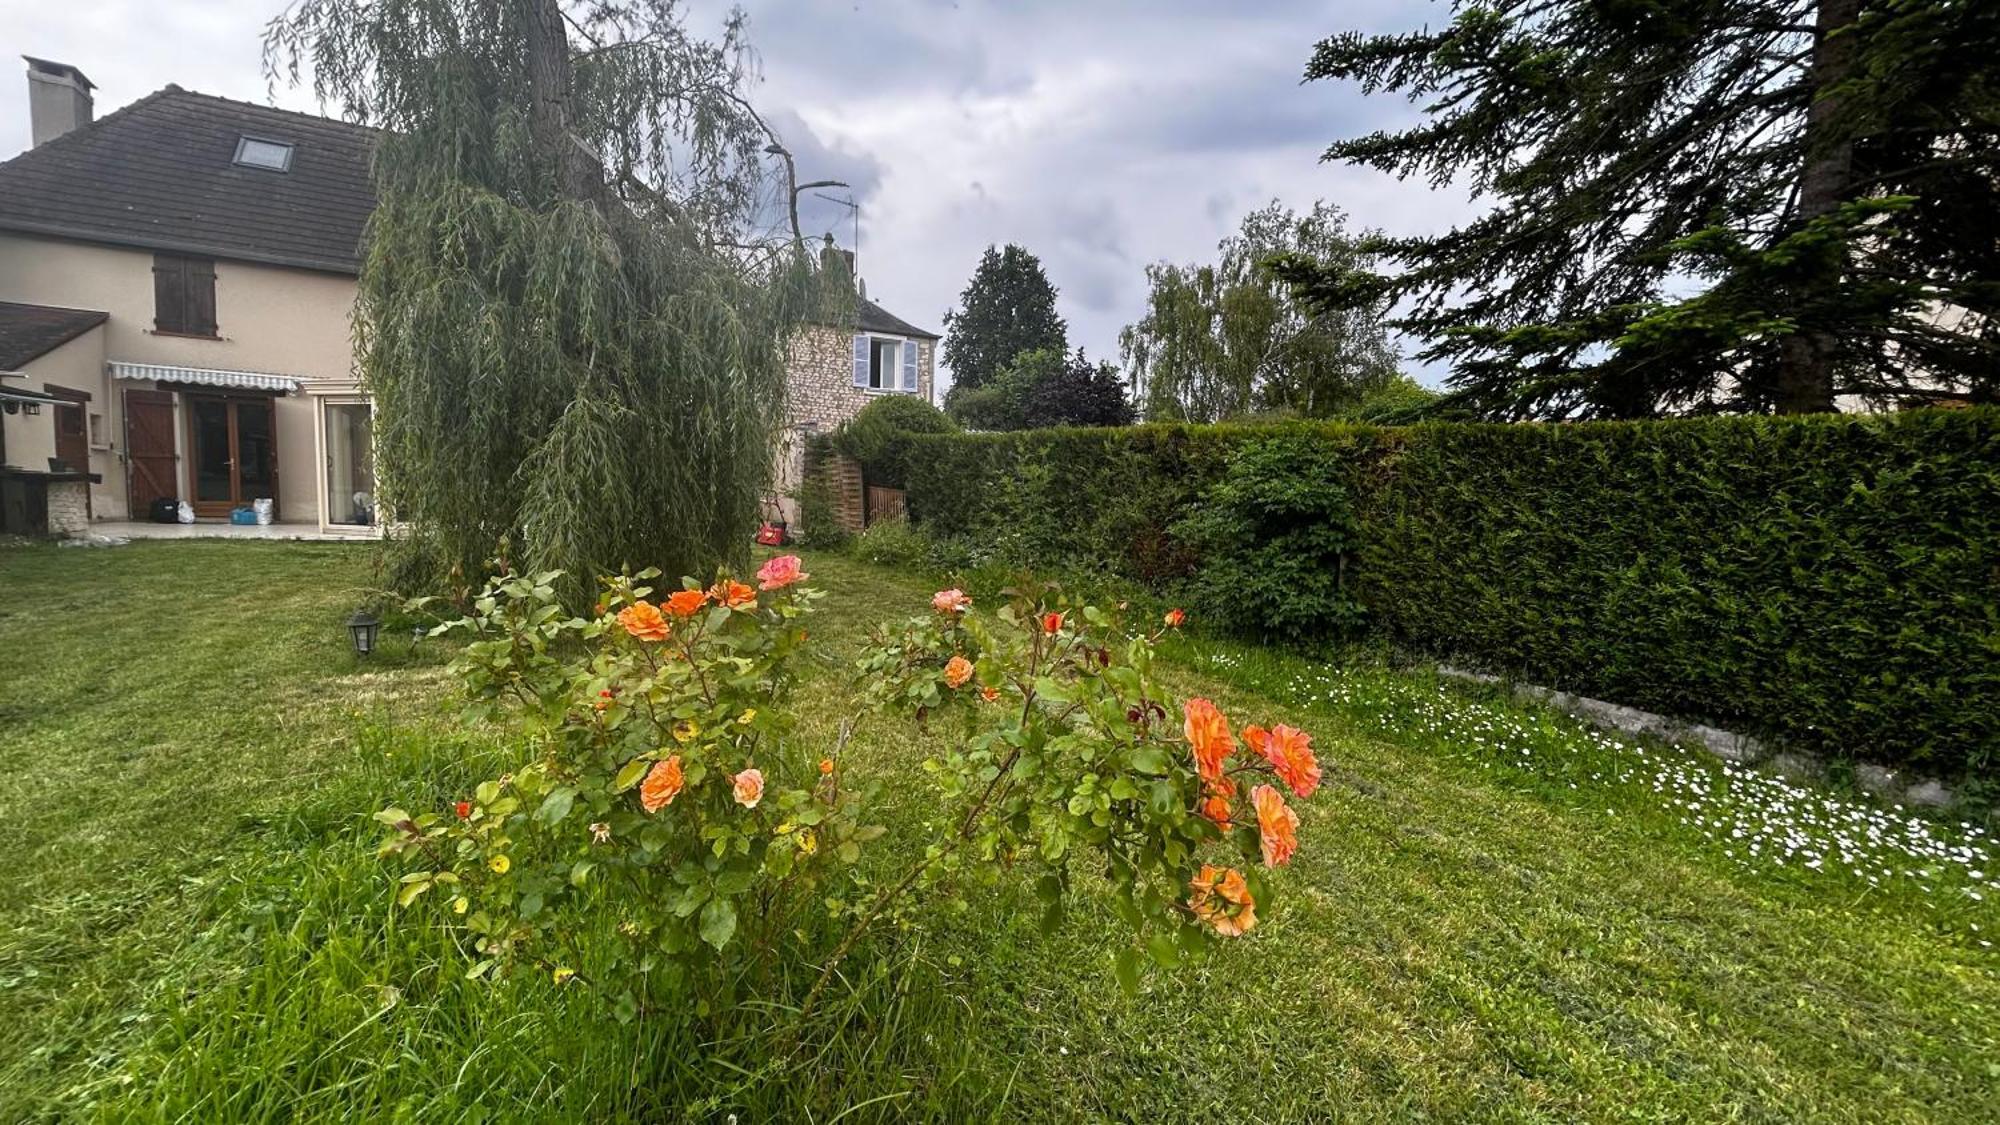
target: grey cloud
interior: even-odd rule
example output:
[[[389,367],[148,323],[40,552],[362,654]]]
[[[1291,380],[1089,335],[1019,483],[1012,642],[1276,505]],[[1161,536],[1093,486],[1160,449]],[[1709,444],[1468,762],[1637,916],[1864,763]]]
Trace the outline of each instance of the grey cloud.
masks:
[[[1274,197],[1300,209],[1323,197],[1346,207],[1355,223],[1403,234],[1437,230],[1476,212],[1465,196],[1318,161],[1334,139],[1408,122],[1413,110],[1397,97],[1365,98],[1351,86],[1297,82],[1316,42],[1341,30],[1412,30],[1449,14],[1449,0],[1361,0],[1224,4],[1193,0],[689,0],[687,18],[697,33],[714,34],[735,2],[746,6],[761,79],[750,95],[797,156],[802,177],[844,179],[861,202],[862,267],[871,293],[904,318],[937,330],[987,244],[1015,241],[1041,256],[1057,288],[1073,342],[1102,357],[1115,357],[1117,332],[1142,311],[1146,262],[1207,260],[1248,209]],[[104,0],[89,16],[51,5],[0,2],[0,43],[81,66],[99,85],[99,111],[105,113],[169,82],[251,102],[268,100],[259,65],[258,31],[283,0],[262,0],[255,10],[190,0]],[[27,143],[25,79],[0,67],[0,158]],[[851,216],[844,208],[806,197],[802,224],[852,242]],[[313,109],[308,94],[280,88],[276,100],[290,108]]]

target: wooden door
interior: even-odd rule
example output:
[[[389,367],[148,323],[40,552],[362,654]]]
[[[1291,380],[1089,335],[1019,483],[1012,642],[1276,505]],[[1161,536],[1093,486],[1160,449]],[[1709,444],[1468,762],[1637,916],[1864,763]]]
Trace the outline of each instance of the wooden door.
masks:
[[[170,393],[144,390],[128,390],[124,393],[129,513],[131,519],[148,519],[150,504],[156,499],[178,499],[173,397]]]
[[[86,473],[90,471],[89,442],[87,427],[88,393],[50,384],[44,384],[45,393],[67,401],[53,407],[55,435],[56,458],[67,471]],[[86,489],[86,512],[90,514],[90,499]]]

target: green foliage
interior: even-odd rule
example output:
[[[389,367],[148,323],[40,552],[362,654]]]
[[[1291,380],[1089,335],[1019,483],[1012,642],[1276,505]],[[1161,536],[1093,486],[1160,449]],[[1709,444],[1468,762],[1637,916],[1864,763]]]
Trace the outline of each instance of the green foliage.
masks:
[[[1374,425],[1406,425],[1425,420],[1436,420],[1446,412],[1441,406],[1442,396],[1406,375],[1399,375],[1394,379],[1372,390],[1357,403],[1341,412],[1339,416],[1345,420]]]
[[[571,617],[557,604],[554,573],[496,576],[465,617],[432,630],[468,638],[453,667],[466,687],[471,720],[519,719],[530,753],[444,808],[387,808],[375,817],[390,830],[380,850],[404,862],[395,904],[408,909],[427,897],[436,918],[460,928],[474,961],[467,978],[498,977],[527,966],[549,973],[554,984],[587,986],[620,1018],[684,997],[720,1006],[743,973],[813,956],[794,947],[791,916],[849,891],[843,870],[882,829],[858,823],[859,791],[842,785],[831,749],[803,746],[790,736],[788,662],[806,637],[801,621],[818,595],[781,572],[761,573],[767,593],[722,578],[706,592],[692,579],[657,606],[648,601],[650,572],[609,581],[597,617]],[[623,938],[607,947],[578,940],[598,930]]]
[[[807,479],[792,493],[799,510],[798,526],[788,529],[795,542],[806,548],[836,549],[846,545],[853,536],[838,522],[832,489],[822,479]]]
[[[876,520],[853,540],[852,551],[855,556],[873,564],[919,573],[929,570],[932,559],[932,540],[912,527],[904,518]]]
[[[954,732],[948,749],[924,764],[955,827],[921,875],[932,886],[977,867],[1002,867],[1034,879],[1044,934],[1060,930],[1077,883],[1101,875],[1109,885],[1109,905],[1127,933],[1111,968],[1128,994],[1136,993],[1142,971],[1180,967],[1184,956],[1209,949],[1214,935],[1240,937],[1271,912],[1273,884],[1261,870],[1290,864],[1297,822],[1275,780],[1295,798],[1311,797],[1322,777],[1307,735],[1288,726],[1244,728],[1242,754],[1227,719],[1206,698],[1177,703],[1155,677],[1153,649],[1168,627],[1134,633],[1115,614],[1044,588],[1012,590],[989,626],[959,589],[937,592],[930,615],[877,631],[858,668],[866,693],[878,705],[909,711]]]
[[[1244,565],[1242,551],[1213,536],[1238,449],[1278,436],[1322,446],[1307,478],[1347,496],[1359,546],[1341,589],[1359,603],[1375,633],[1406,646],[1561,688],[1771,734],[1832,754],[1951,773],[1990,771],[2000,739],[2000,517],[1991,499],[2000,483],[2000,414],[1974,409],[1789,420],[1727,419],[1566,426],[1430,424],[1399,430],[1328,424],[1041,431],[906,439],[911,518],[926,532],[982,542],[1003,562],[1131,579],[1169,595]],[[1265,607],[1265,621],[1321,620],[1322,612]],[[1198,620],[1232,612],[1209,600],[1188,604]]]
[[[1459,6],[1443,25],[1408,33],[1343,32],[1319,43],[1305,74],[1425,107],[1409,127],[1338,140],[1328,158],[1466,190],[1492,203],[1483,215],[1439,235],[1368,240],[1383,265],[1295,256],[1281,270],[1316,307],[1333,310],[1397,307],[1396,327],[1427,342],[1423,359],[1448,362],[1459,401],[1492,418],[1647,417],[1691,408],[1737,412],[1827,412],[1843,392],[1878,401],[1994,400],[2000,264],[2000,88],[1991,73],[2000,46],[2000,7],[1985,0],[1746,0],[1701,4],[1499,0]]]
[[[1246,441],[1231,454],[1226,471],[1194,512],[1170,531],[1202,560],[1188,597],[1206,618],[1238,633],[1295,640],[1319,638],[1358,626],[1361,612],[1346,577],[1360,535],[1347,482],[1352,474],[1344,451],[1305,434]]]
[[[565,571],[561,593],[573,608],[589,599],[588,575],[655,563],[686,574],[742,562],[767,488],[786,389],[785,339],[822,301],[809,254],[786,238],[740,252],[773,177],[762,123],[743,98],[741,20],[731,19],[719,43],[691,36],[674,5],[563,6],[555,0],[499,5],[463,0],[368,4],[355,0],[303,0],[271,24],[266,61],[275,75],[311,68],[314,93],[382,129],[372,159],[377,205],[366,232],[355,317],[358,369],[376,404],[376,444],[383,499],[400,520],[419,526],[452,567],[473,574],[502,538],[512,539],[524,568]]]
[[[1055,311],[1056,292],[1037,257],[1016,244],[1008,244],[1003,250],[988,246],[960,298],[960,307],[946,314],[946,336],[942,345],[943,360],[952,371],[953,387],[947,398],[948,408],[961,390],[969,392],[987,386],[1005,365],[1023,352],[1041,349],[1067,351],[1066,323]]]
[[[1219,261],[1212,265],[1152,264],[1146,268],[1149,290],[1145,315],[1121,333],[1123,355],[1148,420],[1214,422],[1259,413],[1330,417],[1396,376],[1397,355],[1382,322],[1388,308],[1382,301],[1351,308],[1314,310],[1298,299],[1268,265],[1275,257],[1296,255],[1329,268],[1359,269],[1367,260],[1358,245],[1369,236],[1348,234],[1344,212],[1321,201],[1304,217],[1275,202],[1246,216],[1239,231],[1218,244]]]
[[[840,425],[831,438],[832,447],[869,467],[871,483],[885,487],[903,487],[903,475],[896,461],[897,436],[908,433],[956,433],[959,429],[958,424],[932,404],[920,398],[907,395],[885,395],[874,398],[853,417]]]

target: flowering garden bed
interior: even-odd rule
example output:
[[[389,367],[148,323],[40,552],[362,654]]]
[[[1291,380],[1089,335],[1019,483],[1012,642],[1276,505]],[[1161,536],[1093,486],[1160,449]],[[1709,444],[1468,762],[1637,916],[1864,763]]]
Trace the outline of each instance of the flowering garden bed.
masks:
[[[424,647],[358,669],[339,630],[367,556],[337,546],[161,544],[74,556],[38,548],[0,553],[17,601],[0,621],[0,812],[16,830],[0,888],[0,1118],[52,1112],[202,1119],[463,1115],[779,1119],[1011,1118],[1312,1119],[1338,1104],[1361,1116],[1994,1119],[2000,997],[1989,841],[1974,829],[1863,808],[1594,733],[1541,711],[1381,670],[1313,668],[1255,649],[1167,642],[1150,677],[1177,708],[1161,738],[1206,746],[1186,776],[1191,800],[1241,782],[1205,820],[1234,819],[1242,848],[1196,826],[1174,900],[1222,938],[1197,957],[1162,954],[1121,989],[1117,952],[1133,942],[1115,864],[1071,862],[1055,916],[1030,858],[960,864],[949,881],[888,911],[844,960],[799,1043],[771,1037],[814,984],[783,959],[735,1001],[746,1018],[670,1010],[623,1021],[567,960],[491,981],[454,915],[450,883],[393,908],[401,862],[378,858],[385,802],[471,825],[480,784],[519,767],[517,717],[462,726],[456,689]],[[1021,652],[919,631],[916,640],[973,657],[920,685],[867,634],[887,621],[941,622],[930,590],[830,556],[806,558],[819,602],[786,704],[799,757],[702,764],[668,725],[612,813],[549,818],[588,841],[695,808],[732,832],[756,822],[818,864],[855,836],[798,818],[832,778],[869,798],[851,871],[880,889],[939,837],[949,800],[957,710],[908,715],[934,692],[976,718]],[[841,931],[809,911],[771,940],[824,950]],[[603,642],[639,660],[653,623],[641,613]],[[870,678],[906,708],[859,721]],[[530,863],[522,861],[465,869],[464,878],[519,879]],[[228,565],[230,595],[202,596],[192,577]],[[1309,730],[1317,778],[1283,749]],[[725,948],[757,937],[742,899]],[[1220,753],[1250,717],[1263,724],[1228,758]],[[699,612],[733,611],[726,585]],[[1274,777],[1232,773],[1263,760]]]

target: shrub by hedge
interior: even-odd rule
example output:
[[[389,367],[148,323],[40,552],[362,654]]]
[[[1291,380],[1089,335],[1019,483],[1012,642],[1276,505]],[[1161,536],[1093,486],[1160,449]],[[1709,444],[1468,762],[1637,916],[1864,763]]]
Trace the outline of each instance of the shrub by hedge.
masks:
[[[873,483],[886,487],[903,487],[905,473],[899,457],[899,437],[908,434],[950,434],[960,432],[959,424],[924,399],[905,395],[885,395],[872,400],[831,435],[830,442],[833,448],[868,466]]]
[[[1255,545],[1212,534],[1231,501],[1231,466],[1275,440],[1314,447],[1307,490],[1341,488],[1353,531],[1336,590],[1301,590],[1320,605],[1257,610],[1238,626],[1308,636],[1337,629],[1357,603],[1371,629],[1410,648],[1554,686],[1781,737],[1817,751],[1953,774],[1987,772],[2000,752],[2000,412],[1977,410],[1791,419],[1738,418],[1571,425],[1434,424],[1398,429],[1316,423],[909,436],[896,442],[913,518],[933,532],[977,538],[1014,562],[1120,575],[1166,593],[1207,586],[1203,615],[1226,616],[1216,597],[1259,571],[1241,569]]]

